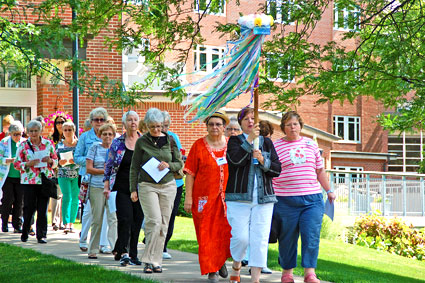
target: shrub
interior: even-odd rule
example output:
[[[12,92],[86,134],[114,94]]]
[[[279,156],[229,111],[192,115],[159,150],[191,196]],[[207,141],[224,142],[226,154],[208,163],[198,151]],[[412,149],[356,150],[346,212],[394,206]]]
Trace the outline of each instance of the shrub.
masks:
[[[406,225],[400,218],[385,218],[376,214],[372,214],[358,218],[348,236],[348,242],[357,245],[376,249],[407,257],[425,261],[425,229],[417,230],[410,226]]]
[[[185,185],[183,185],[183,191],[181,199],[179,206],[178,213],[177,211],[177,216],[190,217],[191,217],[191,214],[187,213],[184,209],[185,193],[186,195],[185,189]]]

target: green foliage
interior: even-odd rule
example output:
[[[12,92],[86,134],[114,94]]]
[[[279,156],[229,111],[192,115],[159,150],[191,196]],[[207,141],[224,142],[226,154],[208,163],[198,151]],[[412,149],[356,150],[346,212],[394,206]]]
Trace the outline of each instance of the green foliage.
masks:
[[[375,214],[371,215],[363,216],[357,219],[351,232],[348,238],[349,243],[388,252],[406,257],[425,261],[425,229],[419,230],[413,229],[413,226],[407,226],[400,218],[394,218],[388,219],[384,217]]]
[[[321,239],[333,240],[340,239],[342,235],[341,234],[344,230],[344,228],[340,225],[337,223],[332,221],[328,216],[324,215],[322,223],[322,226],[320,236]]]
[[[181,199],[179,206],[179,210],[178,211],[177,216],[187,217],[191,218],[191,214],[186,212],[184,209],[184,204],[186,193],[185,189],[185,185],[183,185],[183,191]]]

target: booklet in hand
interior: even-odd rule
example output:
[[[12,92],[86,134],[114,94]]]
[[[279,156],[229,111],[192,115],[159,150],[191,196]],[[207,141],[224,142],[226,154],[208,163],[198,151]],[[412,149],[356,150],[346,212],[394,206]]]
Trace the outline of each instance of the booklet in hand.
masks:
[[[150,160],[145,163],[142,167],[143,170],[149,174],[156,183],[157,183],[170,171],[169,168],[166,168],[160,171],[158,168],[158,166],[160,163],[161,162],[154,157],[153,156]]]

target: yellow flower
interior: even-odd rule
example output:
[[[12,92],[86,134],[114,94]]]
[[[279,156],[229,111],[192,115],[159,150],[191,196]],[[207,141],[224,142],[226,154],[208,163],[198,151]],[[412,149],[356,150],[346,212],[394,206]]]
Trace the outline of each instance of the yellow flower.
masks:
[[[261,26],[262,25],[262,21],[261,17],[256,17],[254,20],[254,25],[257,26]]]

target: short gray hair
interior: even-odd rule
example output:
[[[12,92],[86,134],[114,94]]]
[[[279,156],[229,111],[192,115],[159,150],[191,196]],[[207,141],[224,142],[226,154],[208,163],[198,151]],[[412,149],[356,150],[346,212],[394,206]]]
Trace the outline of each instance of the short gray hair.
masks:
[[[164,122],[167,121],[169,121],[171,125],[171,118],[170,114],[166,111],[163,111],[162,113],[164,118]]]
[[[17,132],[18,132],[22,133],[24,130],[23,126],[21,122],[17,120],[15,120],[10,124],[9,131],[10,133]]]
[[[102,117],[106,120],[108,117],[108,115],[107,110],[102,107],[99,107],[94,109],[90,112],[89,117],[90,121],[91,121],[97,116],[104,116]]]
[[[29,131],[29,129],[32,129],[36,127],[41,131],[42,131],[42,123],[37,120],[31,120],[27,125],[27,131]]]
[[[237,126],[240,130],[240,126],[238,122],[236,117],[230,117],[229,121],[230,119],[230,121],[228,125],[225,127],[227,128],[231,126]]]
[[[128,116],[136,116],[138,121],[140,120],[139,116],[135,111],[129,110],[131,111],[128,111],[125,113],[124,114],[122,117],[122,122],[124,125]]]
[[[144,120],[145,124],[148,125],[152,123],[163,123],[164,121],[164,117],[161,111],[157,108],[150,108],[146,113]]]
[[[71,127],[74,132],[75,132],[76,128],[75,124],[73,122],[69,121],[65,122],[62,126],[63,129],[65,126]]]

